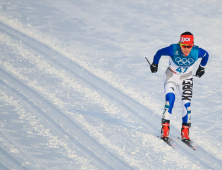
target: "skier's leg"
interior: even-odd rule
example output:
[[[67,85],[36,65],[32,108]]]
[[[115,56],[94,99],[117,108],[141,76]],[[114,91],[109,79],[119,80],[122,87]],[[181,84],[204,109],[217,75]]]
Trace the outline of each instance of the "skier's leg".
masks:
[[[179,86],[179,91],[181,96],[183,112],[182,113],[182,119],[183,125],[190,126],[191,126],[191,102],[192,96],[193,82],[193,78],[192,77],[182,80],[181,84]]]
[[[174,104],[175,98],[175,94],[174,92],[176,88],[175,84],[171,83],[167,83],[166,85],[165,83],[164,93],[165,91],[165,105],[163,114],[162,119],[161,137],[164,140],[168,140],[169,136],[170,126],[170,121],[172,113],[172,111]]]
[[[161,137],[164,140],[168,140],[169,138],[170,125],[170,121],[172,113],[172,111],[174,104],[175,98],[175,94],[176,86],[177,86],[174,80],[174,78],[175,74],[168,68],[165,73],[164,81],[164,85],[165,101],[165,105],[163,114],[162,119]]]
[[[180,84],[179,89],[182,101],[182,106],[183,110],[182,115],[182,123],[181,136],[183,140],[188,141],[190,140],[189,135],[189,129],[191,126],[191,104],[192,94],[193,82],[193,78],[191,77],[182,81],[181,86]]]
[[[165,105],[163,114],[162,119],[162,123],[168,122],[169,124],[170,122],[171,117],[172,113],[172,110],[174,105],[175,99],[175,95],[176,85],[172,82],[168,82],[170,83],[165,84],[164,90],[165,96]]]

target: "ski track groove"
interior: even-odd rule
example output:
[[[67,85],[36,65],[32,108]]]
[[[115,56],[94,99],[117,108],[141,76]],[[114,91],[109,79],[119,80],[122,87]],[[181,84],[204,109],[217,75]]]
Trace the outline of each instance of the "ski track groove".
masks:
[[[9,58],[14,59],[14,58],[8,55],[3,52],[2,53],[3,55],[9,59]],[[120,135],[123,136],[127,139],[125,140],[128,140],[129,142],[128,136],[127,136],[123,133]],[[66,119],[65,121],[67,122],[65,123],[70,122],[71,122],[70,119]],[[39,76],[36,76],[37,79],[43,79]],[[45,108],[48,106],[44,107],[44,110],[47,110],[49,108]],[[43,80],[41,81],[45,81],[47,80]],[[18,61],[17,64],[19,64]],[[27,99],[26,102],[28,102]],[[145,150],[144,153],[146,152]],[[46,81],[45,83],[47,83]],[[44,103],[43,101],[42,103]],[[14,92],[14,89],[13,90]],[[29,99],[30,99],[30,98],[29,97]],[[42,107],[42,109],[43,109],[43,108]],[[33,112],[34,112],[34,111],[33,110]],[[82,129],[81,128],[81,130],[82,130]],[[79,129],[79,131],[80,131],[80,130]],[[80,140],[81,140],[81,139],[80,138]]]
[[[185,152],[188,157],[192,160],[194,160],[192,161],[200,166],[204,166],[204,168],[211,169],[217,169],[219,170],[220,168],[216,166],[215,167],[215,162],[217,162],[217,160],[214,160],[210,159],[211,157],[208,158],[207,156],[202,154],[204,153],[200,151],[201,149],[200,150],[197,144],[197,150],[195,151],[191,148],[182,142],[181,143],[180,139],[174,138],[171,139],[175,142],[176,148],[178,148],[181,150],[179,151]],[[197,163],[195,159],[199,157],[201,157],[204,156],[207,158],[203,159],[205,160],[199,160]],[[209,159],[211,160],[210,162]]]
[[[11,170],[5,166],[5,165],[0,162],[0,169],[3,170]]]
[[[25,170],[29,170],[24,166],[17,160],[8,153],[3,149],[0,147],[0,154],[4,156],[6,158],[14,165],[19,169]],[[4,167],[2,168],[7,169],[8,169],[8,168],[4,166],[4,165],[0,163],[0,168]]]
[[[5,139],[11,143],[17,148],[19,149],[17,150],[21,150],[24,155],[24,156],[21,161],[21,157],[19,158],[20,160],[19,162],[22,162],[20,167],[19,168],[22,166],[25,166],[26,162],[30,162],[26,165],[28,166],[30,167],[26,167],[29,169],[33,169],[33,167],[37,167],[37,169],[41,169],[42,170],[50,168],[45,166],[47,165],[44,165],[40,163],[37,164],[35,160],[35,158],[33,158],[31,154],[21,145],[15,140],[9,137],[11,136],[6,132],[8,131],[2,131],[1,133],[0,131],[0,135],[5,138]],[[0,78],[1,87],[3,85],[5,88],[4,84]],[[13,93],[13,89],[11,88],[9,89],[11,93]],[[7,154],[11,156],[11,158],[12,158],[16,160],[17,159],[13,158],[9,153]],[[42,165],[41,166],[41,168],[39,168],[38,164]],[[7,156],[8,158],[10,157],[8,156]],[[31,166],[29,166],[30,164]]]
[[[127,110],[142,124],[148,129],[152,129],[152,133],[159,133],[159,126],[160,118],[156,115],[155,115],[147,108],[128,96],[112,86],[107,83],[103,80],[86,70],[75,62],[68,59],[61,54],[52,49],[46,45],[8,26],[0,22],[1,27],[0,30],[5,33],[16,39],[21,40],[28,46],[34,50],[41,53],[45,54],[50,57],[51,56],[55,57],[47,59],[61,67],[83,81],[89,86],[97,91],[104,94],[112,100]],[[176,148],[179,150],[185,155],[195,164],[197,159],[200,165],[200,166],[204,166],[214,169],[218,169],[222,166],[222,162],[202,148],[197,145],[197,151],[193,151],[180,141],[178,140],[174,140],[177,143]],[[181,133],[179,131],[174,128],[170,131],[176,136]],[[150,114],[148,121],[147,114]]]
[[[4,160],[1,160],[1,162],[0,162],[0,168],[1,170],[10,170],[10,168],[8,167],[7,166],[9,166],[9,163],[11,168],[11,169],[15,169],[15,167],[14,167],[13,168],[11,167],[12,166],[12,163],[11,162],[7,162],[7,160],[4,159]],[[7,164],[7,166],[4,165]],[[4,162],[4,164],[2,162]],[[7,164],[8,163],[8,164]]]
[[[103,166],[103,168],[110,169],[134,169],[130,167],[126,163],[122,161],[106,149],[91,137],[81,128],[75,123],[71,120],[63,113],[58,109],[55,107],[45,99],[39,95],[34,91],[20,82],[10,75],[4,71],[5,70],[0,69],[1,77],[0,83],[15,94],[23,101],[28,105],[27,107],[33,110],[32,111],[32,112],[36,112],[38,113],[46,120],[56,129],[60,132],[62,136],[68,136],[69,140],[77,146],[82,150],[93,158],[97,160],[97,162]],[[46,111],[51,112],[51,114],[56,114],[59,118],[64,120],[70,126],[69,130],[78,137],[73,137],[73,135],[72,134],[67,132],[62,126],[50,117],[46,112]],[[36,99],[34,103],[38,103],[37,105],[32,102],[31,96],[32,96]],[[98,157],[95,153],[99,154],[97,155],[102,155],[103,159]],[[25,97],[27,96],[31,97],[29,98]],[[106,161],[104,161],[104,158],[106,158]],[[17,90],[15,89],[19,89],[19,91]],[[85,145],[83,144],[81,143],[85,143]],[[23,92],[18,92],[21,91]]]

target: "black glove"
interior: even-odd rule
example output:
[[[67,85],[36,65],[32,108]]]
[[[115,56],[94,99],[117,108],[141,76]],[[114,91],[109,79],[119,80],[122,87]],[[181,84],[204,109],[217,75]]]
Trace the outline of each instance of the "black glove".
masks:
[[[156,73],[158,70],[158,64],[152,63],[150,66],[151,71],[152,73]]]
[[[200,78],[205,72],[205,68],[204,68],[200,66],[199,67],[196,72],[196,75],[194,75]]]

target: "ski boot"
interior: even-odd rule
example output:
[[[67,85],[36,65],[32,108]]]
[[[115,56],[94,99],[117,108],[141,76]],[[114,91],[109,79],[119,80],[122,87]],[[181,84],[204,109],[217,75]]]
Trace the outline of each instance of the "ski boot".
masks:
[[[168,141],[169,137],[169,135],[170,127],[169,122],[165,122],[163,123],[162,124],[161,135],[161,139],[165,140],[163,141]]]
[[[181,134],[182,141],[187,142],[191,141],[190,140],[189,133],[189,128],[191,127],[182,125]]]

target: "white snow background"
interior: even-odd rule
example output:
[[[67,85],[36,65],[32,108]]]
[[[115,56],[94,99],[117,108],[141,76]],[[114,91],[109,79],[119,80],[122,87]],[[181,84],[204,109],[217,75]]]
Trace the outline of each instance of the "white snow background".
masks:
[[[222,29],[222,0],[186,0],[182,1],[170,0],[111,0],[107,1],[97,0],[0,0],[0,169],[51,169],[55,170],[68,169],[104,170],[109,169],[125,170],[132,169],[144,170],[151,169],[220,169],[222,165],[222,99],[222,49],[221,45]],[[164,106],[163,83],[163,76],[168,64],[168,56],[162,56],[157,74],[152,74],[144,57],[147,56],[151,62],[157,50],[179,41],[180,34],[186,31],[193,32],[195,39],[195,44],[208,51],[210,56],[204,76],[200,78],[194,77],[194,84],[192,104],[192,126],[190,132],[190,138],[198,145],[195,152],[176,138],[180,135],[182,110],[180,98],[177,92],[171,125],[170,136],[175,140],[176,148],[172,148],[156,137],[160,134],[161,118]],[[200,61],[194,66],[194,75]]]

